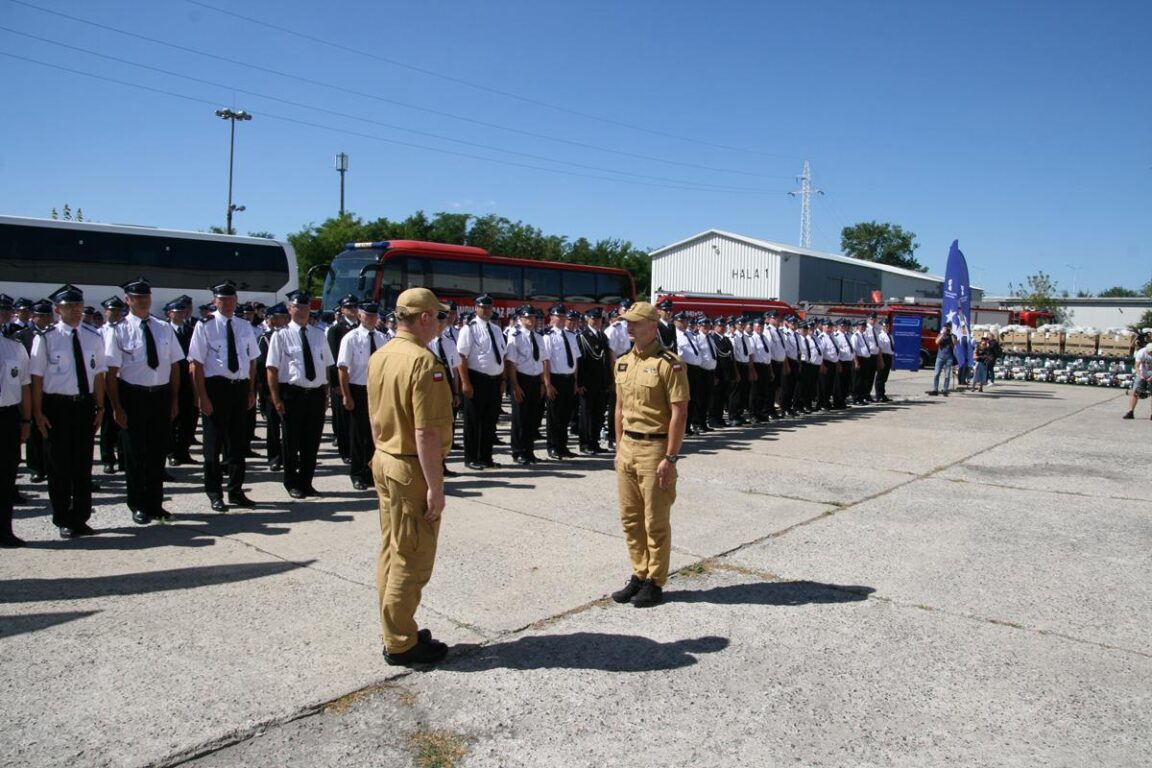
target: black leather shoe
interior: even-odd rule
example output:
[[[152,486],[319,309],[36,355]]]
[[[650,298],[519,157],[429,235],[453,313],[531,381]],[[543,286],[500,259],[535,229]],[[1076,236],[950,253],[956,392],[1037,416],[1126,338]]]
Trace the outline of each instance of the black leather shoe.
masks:
[[[0,534],[0,548],[17,548],[25,546],[25,541],[11,533]]]
[[[513,463],[517,465],[523,466],[527,466],[531,464],[531,461],[527,458],[523,456],[518,456],[513,459]]]
[[[449,469],[445,468],[442,473],[444,478],[451,478],[460,477],[459,473]]]
[[[352,485],[355,490],[359,491],[368,490],[368,485],[361,480],[353,480]]]
[[[174,518],[173,514],[167,510],[161,507],[152,514],[153,519],[166,524],[172,522]]]
[[[115,474],[117,470],[116,469],[115,465],[110,463],[103,464],[103,472],[106,474]]]
[[[350,457],[342,457],[341,459],[342,463],[346,465],[350,465],[351,461]]]
[[[467,462],[466,465],[469,469],[481,471],[487,468],[485,464],[477,461]]]
[[[322,497],[322,494],[318,490],[311,486],[310,486],[302,490],[307,497],[318,498]]]
[[[408,666],[418,664],[436,664],[443,660],[447,654],[449,648],[445,643],[430,639],[426,642],[418,636],[417,644],[407,651],[396,654],[391,654],[385,651],[384,657],[387,664],[393,666]]]
[[[659,605],[663,601],[662,594],[662,588],[658,586],[651,580],[645,580],[637,592],[630,601],[633,606],[641,608]]]
[[[178,457],[179,461],[183,464],[194,465],[199,464],[200,462],[187,454],[183,454]]]
[[[223,499],[218,498],[211,500],[211,508],[215,511],[223,513],[228,511],[228,508]]]
[[[168,465],[174,467],[178,466],[182,463],[180,459],[173,455],[168,457]]]
[[[294,499],[302,499],[306,497],[306,494],[302,490],[294,488],[288,488],[287,491],[290,497]]]
[[[463,450],[463,446],[457,442],[453,442],[451,445],[451,450],[458,451]]]
[[[67,527],[59,527],[58,530],[61,538],[66,540],[75,539],[80,535],[73,528]]]
[[[558,452],[554,450],[549,449],[547,452],[548,457],[553,460],[558,461],[562,460],[564,457]]]
[[[46,481],[46,475],[42,473],[34,473],[29,478],[30,482],[35,483],[41,483]]]
[[[283,467],[282,466],[282,462],[278,461],[273,461],[269,466],[269,470],[272,472],[278,472],[282,471]]]
[[[246,496],[243,492],[236,493],[228,494],[228,503],[231,505],[243,508],[256,508],[257,504]]]
[[[633,574],[623,588],[611,594],[611,598],[617,603],[621,604],[630,602],[639,591],[645,582]]]
[[[12,503],[18,505],[27,504],[29,500],[28,497],[18,490],[14,490],[13,493]]]
[[[135,523],[141,525],[148,525],[151,521],[151,517],[146,513],[141,510],[134,510],[132,513],[132,518]]]
[[[175,482],[177,481],[175,477],[165,470],[162,473],[162,480],[165,482]]]
[[[80,525],[74,526],[72,530],[76,536],[87,536],[97,534],[96,530],[85,523],[81,523]]]

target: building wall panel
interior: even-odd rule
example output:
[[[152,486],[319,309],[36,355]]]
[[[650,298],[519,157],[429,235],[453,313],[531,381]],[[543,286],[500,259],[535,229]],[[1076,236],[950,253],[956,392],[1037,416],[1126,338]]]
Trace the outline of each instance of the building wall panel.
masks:
[[[780,272],[780,256],[767,250],[719,236],[712,236],[688,243],[673,251],[667,252],[654,259],[652,265],[652,278],[653,292],[689,292],[730,294],[737,297],[760,298],[777,297],[781,295]]]

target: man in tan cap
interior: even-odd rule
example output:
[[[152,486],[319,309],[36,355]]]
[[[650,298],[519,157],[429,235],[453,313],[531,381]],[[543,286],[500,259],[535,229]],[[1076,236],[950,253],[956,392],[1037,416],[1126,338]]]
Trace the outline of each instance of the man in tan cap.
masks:
[[[452,437],[452,396],[447,369],[426,345],[440,333],[440,323],[449,310],[427,288],[412,288],[399,295],[395,312],[398,328],[395,338],[370,358],[367,382],[368,411],[376,451],[371,464],[379,502],[381,537],[377,576],[385,659],[390,666],[440,662],[446,654],[449,646],[432,638],[429,630],[418,630],[414,615],[434,566],[440,518],[445,505],[442,463],[450,448]]]
[[[634,572],[624,588],[613,593],[611,598],[620,604],[630,602],[637,607],[648,607],[662,603],[662,589],[667,579],[671,547],[670,510],[676,495],[676,466],[687,420],[689,389],[686,367],[677,355],[665,349],[658,333],[659,314],[650,303],[638,302],[622,315],[635,346],[617,359],[614,370],[617,397],[615,411],[616,454],[615,459],[622,524]]]

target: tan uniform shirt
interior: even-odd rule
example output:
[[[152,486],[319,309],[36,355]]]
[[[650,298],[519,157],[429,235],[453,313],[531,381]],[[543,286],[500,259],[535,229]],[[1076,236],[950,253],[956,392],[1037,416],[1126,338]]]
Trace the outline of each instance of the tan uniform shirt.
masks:
[[[615,382],[620,391],[622,410],[622,428],[627,431],[648,434],[668,433],[674,403],[690,400],[686,366],[676,354],[664,350],[658,339],[645,350],[632,349],[617,359],[615,374]]]
[[[450,382],[445,367],[416,337],[406,331],[399,331],[394,340],[378,350],[369,361],[367,388],[369,417],[378,429],[376,449],[389,455],[415,457],[417,453],[415,431],[424,428],[440,428],[442,456],[447,456],[451,446],[453,415]]]

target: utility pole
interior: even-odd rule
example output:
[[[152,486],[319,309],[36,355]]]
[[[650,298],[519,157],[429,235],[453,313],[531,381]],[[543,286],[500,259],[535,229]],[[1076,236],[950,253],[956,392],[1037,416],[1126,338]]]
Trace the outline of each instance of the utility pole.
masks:
[[[805,160],[802,173],[797,179],[801,185],[801,189],[788,193],[794,197],[799,195],[801,199],[801,225],[799,247],[811,249],[811,209],[810,202],[812,194],[824,195],[823,190],[813,189],[811,185],[811,176],[809,162]]]
[[[345,213],[345,188],[344,184],[345,178],[345,174],[348,168],[348,155],[342,151],[335,156],[335,166],[340,176],[340,201],[339,214],[342,218]]]
[[[252,119],[252,115],[242,110],[233,110],[229,108],[223,108],[215,111],[217,117],[230,121],[230,140],[228,186],[228,198],[226,214],[226,224],[225,233],[230,235],[234,233],[232,226],[232,221],[234,212],[245,210],[245,206],[234,204],[232,200],[235,130],[236,121],[248,121]]]

